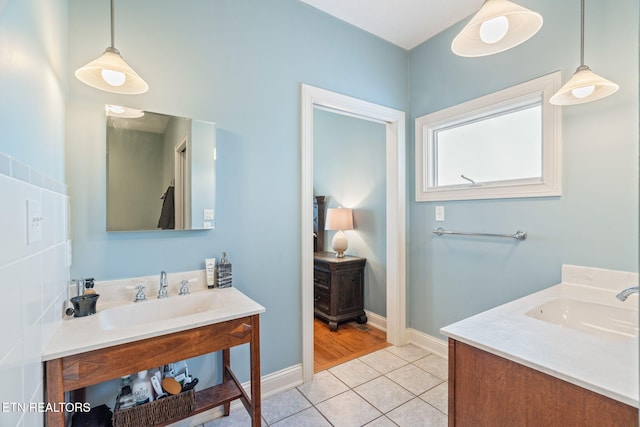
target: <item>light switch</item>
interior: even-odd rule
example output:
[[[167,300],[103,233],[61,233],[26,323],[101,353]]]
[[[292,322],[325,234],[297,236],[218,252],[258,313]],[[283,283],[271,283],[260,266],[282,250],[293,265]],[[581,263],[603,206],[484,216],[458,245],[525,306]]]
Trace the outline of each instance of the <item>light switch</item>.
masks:
[[[41,214],[41,206],[39,201],[35,200],[27,200],[27,244],[30,245],[41,241],[42,237],[43,218]]]
[[[210,221],[214,220],[214,209],[204,209],[203,212],[203,220],[206,221]]]
[[[445,211],[444,206],[435,206],[435,221],[445,221]]]

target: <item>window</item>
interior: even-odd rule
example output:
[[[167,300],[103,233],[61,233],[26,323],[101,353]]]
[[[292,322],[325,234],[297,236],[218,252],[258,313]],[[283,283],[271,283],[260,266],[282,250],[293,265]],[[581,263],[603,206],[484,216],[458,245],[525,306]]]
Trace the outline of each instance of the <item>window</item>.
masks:
[[[431,114],[416,119],[416,201],[425,201],[554,196],[560,196],[560,137],[559,110],[547,101],[560,86],[560,73],[558,72]]]

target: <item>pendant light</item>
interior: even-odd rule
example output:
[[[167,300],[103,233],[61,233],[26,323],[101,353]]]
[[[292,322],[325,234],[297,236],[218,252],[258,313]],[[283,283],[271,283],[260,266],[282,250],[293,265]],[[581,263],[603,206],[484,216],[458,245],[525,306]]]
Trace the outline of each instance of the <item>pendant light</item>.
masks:
[[[84,66],[75,71],[75,75],[80,81],[92,87],[109,92],[124,94],[140,94],[148,91],[148,85],[122,58],[119,51],[114,46],[114,2],[111,0],[111,44],[100,57],[90,62]]]
[[[556,105],[573,105],[580,104],[600,99],[615,93],[619,89],[618,85],[594,73],[584,62],[584,0],[581,0],[581,28],[580,51],[580,65],[576,70],[572,78],[551,97],[549,103]]]
[[[524,42],[537,33],[542,26],[543,20],[540,14],[506,0],[486,0],[481,8],[454,39],[451,45],[452,51],[457,55],[465,57],[476,57],[485,56],[505,51]]]

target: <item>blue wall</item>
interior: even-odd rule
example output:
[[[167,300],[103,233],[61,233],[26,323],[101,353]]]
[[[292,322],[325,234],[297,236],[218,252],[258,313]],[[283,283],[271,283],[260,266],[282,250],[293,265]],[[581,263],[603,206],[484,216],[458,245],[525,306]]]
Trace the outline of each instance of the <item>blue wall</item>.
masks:
[[[585,61],[595,72],[621,85],[619,92],[610,97],[593,103],[563,108],[563,193],[562,197],[448,202],[409,203],[408,246],[408,325],[436,337],[441,327],[489,308],[560,282],[561,264],[572,264],[635,271],[638,267],[638,0],[620,0],[612,8],[610,2],[593,0],[586,3]],[[540,32],[521,46],[500,54],[482,58],[463,58],[452,55],[449,45],[466,20],[445,31],[410,52],[410,115],[412,119],[561,69],[565,83],[579,65],[580,1],[523,0],[518,2],[544,15],[544,24]],[[430,231],[441,225],[454,230],[510,233],[520,228],[529,232],[529,238],[521,243],[491,239],[434,236]],[[446,220],[443,224],[434,221],[434,205],[445,205]],[[414,193],[413,168],[411,163],[408,175],[411,198]],[[413,153],[413,138],[409,138],[409,153]]]
[[[67,19],[67,1],[53,3],[24,0],[24,1],[0,1],[0,95],[0,127],[2,135],[0,139],[0,152],[8,155],[18,162],[28,165],[50,179],[64,182],[64,147],[65,127],[64,106],[68,86],[67,41],[66,35]]]
[[[264,375],[301,362],[301,270],[298,253],[300,245],[300,83],[306,83],[406,111],[408,52],[294,0],[263,1],[255,0],[192,0],[185,2],[162,0],[133,0],[116,3],[116,46],[131,65],[151,86],[147,94],[127,97],[96,91],[71,78],[68,114],[67,176],[71,188],[73,248],[72,276],[93,276],[101,280],[204,268],[204,258],[219,257],[226,250],[234,270],[234,285],[267,308],[262,318],[262,366]],[[105,152],[104,103],[119,104],[217,123],[217,176],[216,227],[215,231],[120,233],[105,233]],[[109,40],[109,9],[103,1],[69,0],[69,68],[75,69],[102,53]]]
[[[354,230],[344,232],[349,242],[346,254],[366,258],[364,296],[365,309],[386,317],[386,138],[386,128],[383,124],[321,110],[314,109],[314,138],[313,168],[314,176],[314,194],[326,196],[326,207],[333,208],[341,206],[353,209],[354,223]],[[331,244],[335,231],[325,231],[325,244],[323,250],[332,251]]]

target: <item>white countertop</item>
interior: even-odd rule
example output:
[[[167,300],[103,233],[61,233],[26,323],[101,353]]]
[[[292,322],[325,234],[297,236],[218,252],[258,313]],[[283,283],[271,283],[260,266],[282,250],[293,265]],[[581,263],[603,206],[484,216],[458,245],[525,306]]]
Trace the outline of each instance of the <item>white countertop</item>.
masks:
[[[148,301],[133,303],[132,298],[122,301],[98,301],[96,315],[76,318],[72,317],[64,319],[43,353],[41,360],[45,361],[125,343],[213,324],[261,313],[265,311],[264,307],[255,302],[235,288],[213,289],[203,289],[191,292],[188,297],[180,296],[174,294],[163,300],[157,300],[154,295],[147,295]],[[105,330],[101,321],[100,314],[108,309],[125,305],[133,305],[133,311],[138,304],[152,304],[160,308],[162,304],[171,304],[174,300],[178,303],[180,298],[197,298],[204,295],[216,298],[216,309],[150,322],[137,324],[133,322],[129,325],[109,330]],[[106,289],[97,282],[96,289],[102,296],[101,290]],[[135,293],[129,285],[127,295]],[[120,281],[120,289],[123,289]]]
[[[623,303],[614,298],[617,292],[638,283],[638,273],[614,272],[606,270],[563,265],[562,283],[463,320],[440,329],[444,335],[478,348],[553,376],[635,407],[639,406],[639,337],[621,339],[598,336],[533,318],[524,313],[546,302],[559,298],[571,298],[638,310],[638,294],[632,295]]]

